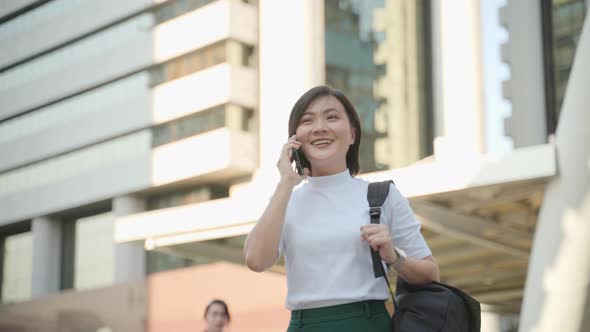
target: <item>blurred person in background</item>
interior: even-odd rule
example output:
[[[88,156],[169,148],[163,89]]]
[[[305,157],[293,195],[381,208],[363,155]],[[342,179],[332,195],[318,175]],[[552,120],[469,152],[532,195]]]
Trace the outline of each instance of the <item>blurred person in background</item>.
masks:
[[[230,322],[230,315],[227,304],[221,300],[215,299],[210,302],[207,306],[205,310],[204,317],[206,321],[207,325],[205,332],[223,332],[227,326]]]
[[[425,284],[440,279],[438,266],[420,231],[420,227],[407,200],[394,185],[390,185],[389,194],[382,207],[381,224],[370,224],[369,209],[367,198],[368,182],[355,177],[359,170],[359,153],[361,134],[361,124],[355,108],[344,94],[325,86],[318,86],[304,93],[295,104],[289,117],[289,139],[282,149],[277,164],[280,180],[263,214],[247,238],[244,247],[246,263],[250,269],[261,273],[271,267],[284,255],[288,287],[286,306],[292,311],[288,332],[335,331],[390,331],[390,318],[384,303],[389,297],[388,290],[383,278],[375,278],[369,247],[373,248],[384,262],[395,269],[399,275],[411,284]],[[299,157],[303,170],[301,174],[292,167],[295,152]]]

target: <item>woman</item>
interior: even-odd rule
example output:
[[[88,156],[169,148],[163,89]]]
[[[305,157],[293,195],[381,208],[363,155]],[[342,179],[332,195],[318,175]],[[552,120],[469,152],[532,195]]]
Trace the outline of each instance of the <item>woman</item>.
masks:
[[[207,306],[204,315],[207,324],[207,328],[204,332],[220,332],[224,331],[224,328],[229,324],[230,320],[230,316],[227,304],[221,300],[212,300]]]
[[[367,196],[368,182],[354,177],[359,171],[359,153],[361,130],[359,118],[352,104],[342,93],[324,86],[319,86],[307,91],[295,104],[290,114],[288,142],[283,146],[277,165],[281,178],[264,213],[248,236],[244,247],[246,262],[249,268],[258,272],[266,270],[276,263],[280,255],[284,254],[288,288],[286,305],[291,311],[291,321],[287,331],[388,331],[390,319],[384,305],[388,297],[387,287],[383,279],[374,277],[369,246],[376,250],[384,262],[396,269],[400,276],[412,284],[420,284],[439,279],[438,266],[420,232],[420,228],[407,201],[393,185],[382,209],[381,225],[370,224]],[[305,174],[299,175],[293,168],[292,148],[298,151]],[[306,183],[298,186],[306,178]]]

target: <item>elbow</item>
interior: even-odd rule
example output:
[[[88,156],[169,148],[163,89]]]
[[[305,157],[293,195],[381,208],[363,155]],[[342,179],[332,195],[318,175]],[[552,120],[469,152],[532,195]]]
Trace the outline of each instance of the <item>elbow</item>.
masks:
[[[264,268],[259,264],[251,260],[246,260],[246,264],[249,269],[255,272],[263,272],[267,269]]]
[[[419,275],[421,276],[417,276],[403,277],[405,281],[412,285],[419,286],[425,285],[435,281],[438,282],[438,279],[433,276],[427,275]]]
[[[427,268],[423,276],[423,282],[425,283],[436,282],[440,282],[440,270],[438,264],[436,260],[433,256],[428,256],[425,260]]]
[[[416,278],[415,283],[416,284],[427,284],[433,282],[440,282],[440,275],[438,267],[436,264],[434,264],[422,274]]]
[[[255,272],[263,272],[267,270],[274,265],[278,258],[278,252],[276,255],[272,255],[267,252],[261,248],[249,244],[248,237],[244,246],[244,258],[246,266],[251,270]]]
[[[429,278],[432,279],[428,282],[440,282],[440,270],[437,262],[433,258],[432,265],[433,265],[431,270],[429,274]]]
[[[440,273],[438,269],[438,266],[432,277],[432,280],[430,281],[439,282],[440,282]]]
[[[268,267],[264,265],[260,259],[256,259],[247,253],[245,255],[245,262],[248,268],[253,271],[256,272],[262,272],[267,271]]]
[[[440,282],[440,279],[438,275],[433,273],[431,274],[423,275],[421,279],[417,281],[417,284],[427,284],[433,282]]]

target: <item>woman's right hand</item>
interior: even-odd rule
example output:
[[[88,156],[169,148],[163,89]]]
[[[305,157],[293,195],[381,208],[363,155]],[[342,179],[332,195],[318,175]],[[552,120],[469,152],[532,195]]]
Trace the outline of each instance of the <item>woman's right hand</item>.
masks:
[[[298,185],[303,179],[309,175],[309,169],[304,167],[304,176],[299,175],[292,165],[293,161],[292,149],[298,150],[301,146],[301,143],[296,140],[296,136],[294,134],[283,147],[277,164],[278,169],[281,177],[281,181],[285,181],[290,184],[294,186]]]

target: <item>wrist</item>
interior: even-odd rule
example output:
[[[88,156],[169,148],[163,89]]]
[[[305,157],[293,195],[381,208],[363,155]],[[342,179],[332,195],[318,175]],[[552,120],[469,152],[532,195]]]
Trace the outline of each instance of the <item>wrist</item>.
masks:
[[[407,256],[405,252],[401,249],[397,247],[394,247],[395,259],[390,263],[388,263],[388,267],[394,266],[393,267],[394,269],[399,270],[403,264],[404,264],[407,258]]]
[[[387,255],[387,257],[384,257],[383,260],[388,266],[392,265],[393,263],[397,261],[399,257],[393,248],[391,250],[391,254]]]

